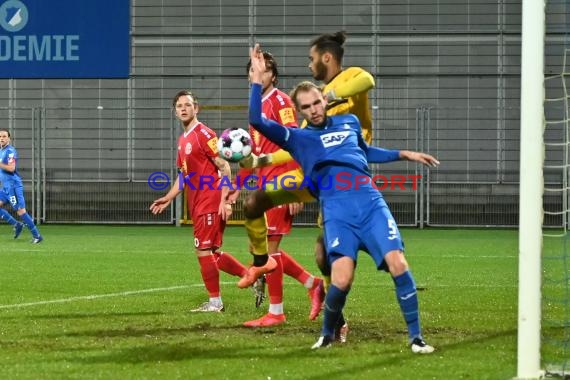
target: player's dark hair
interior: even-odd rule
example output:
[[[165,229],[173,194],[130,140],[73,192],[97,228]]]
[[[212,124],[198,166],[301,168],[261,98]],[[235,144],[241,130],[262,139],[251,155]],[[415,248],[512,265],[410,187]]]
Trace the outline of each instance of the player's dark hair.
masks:
[[[187,90],[181,90],[175,95],[172,101],[172,104],[173,108],[176,108],[176,104],[180,97],[185,96],[189,96],[193,99],[193,103],[198,105],[198,101],[196,97],[191,91]]]
[[[10,136],[11,138],[11,135],[9,130],[5,128],[0,128],[0,132],[7,132],[9,138]]]
[[[311,41],[310,47],[314,46],[316,51],[321,55],[327,52],[331,54],[338,62],[342,62],[344,51],[343,45],[346,39],[346,31],[340,31],[333,34],[329,33],[322,34]]]
[[[265,62],[267,71],[268,70],[272,70],[272,74],[275,78],[274,83],[274,85],[277,85],[278,81],[278,75],[279,75],[277,62],[272,54],[266,51],[262,52]],[[252,64],[250,59],[247,64],[246,67],[246,72],[248,75]]]

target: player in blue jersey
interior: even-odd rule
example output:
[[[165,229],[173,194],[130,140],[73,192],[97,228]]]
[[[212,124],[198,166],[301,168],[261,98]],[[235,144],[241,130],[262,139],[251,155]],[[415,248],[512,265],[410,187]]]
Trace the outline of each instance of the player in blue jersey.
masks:
[[[332,270],[331,285],[326,295],[323,325],[320,338],[311,348],[315,349],[330,346],[334,340],[335,327],[344,307],[348,293],[353,282],[358,250],[364,250],[374,259],[377,268],[390,272],[395,284],[397,298],[408,329],[411,352],[428,354],[434,351],[433,347],[425,343],[421,333],[417,292],[415,282],[403,253],[403,243],[395,221],[381,194],[376,188],[370,174],[367,161],[386,162],[407,158],[432,166],[440,164],[435,158],[427,154],[412,152],[413,156],[401,156],[404,151],[388,150],[369,146],[363,141],[359,120],[352,114],[326,116],[326,101],[320,88],[312,82],[301,82],[291,93],[291,97],[298,111],[309,122],[305,129],[290,129],[261,116],[261,76],[266,66],[258,45],[250,51],[253,70],[249,110],[249,123],[270,140],[289,152],[302,167],[305,177],[303,182],[319,202],[323,214],[325,247]]]
[[[17,171],[17,167],[18,155],[16,149],[11,145],[10,132],[6,129],[0,129],[0,180],[2,184],[2,189],[0,192],[0,218],[4,220],[14,227],[14,238],[18,238],[22,232],[24,224],[29,229],[33,236],[31,243],[36,244],[40,243],[43,239],[31,216],[26,212],[22,180]],[[19,222],[10,215],[2,206],[9,203],[24,223]]]

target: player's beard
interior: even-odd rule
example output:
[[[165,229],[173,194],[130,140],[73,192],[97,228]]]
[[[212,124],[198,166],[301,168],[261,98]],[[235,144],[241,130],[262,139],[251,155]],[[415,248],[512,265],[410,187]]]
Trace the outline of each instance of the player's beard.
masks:
[[[320,80],[320,81],[324,80],[326,76],[327,70],[326,66],[320,61],[317,61],[313,66],[313,78],[316,80]]]

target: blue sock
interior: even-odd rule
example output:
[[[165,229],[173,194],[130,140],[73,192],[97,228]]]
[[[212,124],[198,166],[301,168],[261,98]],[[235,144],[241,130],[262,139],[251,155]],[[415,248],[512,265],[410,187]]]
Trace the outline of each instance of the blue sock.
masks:
[[[30,231],[32,235],[34,238],[38,238],[40,235],[39,231],[34,223],[33,219],[32,218],[28,213],[24,213],[24,214],[20,216],[24,223]]]
[[[0,208],[0,218],[4,220],[11,225],[14,226],[18,223],[16,219],[14,219],[8,211],[2,208]]]
[[[407,325],[410,340],[417,337],[421,338],[421,333],[419,317],[419,310],[417,292],[415,282],[410,272],[406,271],[407,272],[392,278],[396,286],[396,295],[404,318]]]
[[[343,291],[331,284],[326,294],[324,312],[322,331],[322,335],[334,338],[334,331],[339,318],[342,314],[342,311],[345,304],[348,293],[348,291]]]

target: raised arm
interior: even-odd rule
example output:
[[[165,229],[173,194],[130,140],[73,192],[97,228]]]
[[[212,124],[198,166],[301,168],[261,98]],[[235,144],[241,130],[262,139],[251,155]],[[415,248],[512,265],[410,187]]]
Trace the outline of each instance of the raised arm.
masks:
[[[272,120],[265,119],[262,115],[262,76],[266,68],[265,61],[260,49],[259,44],[256,44],[254,48],[250,48],[250,56],[253,70],[249,106],[249,123],[264,136],[274,143],[282,147],[287,141],[289,137],[289,128],[286,127]]]

